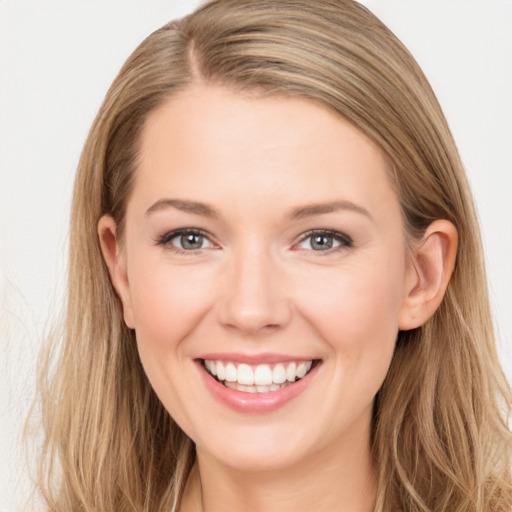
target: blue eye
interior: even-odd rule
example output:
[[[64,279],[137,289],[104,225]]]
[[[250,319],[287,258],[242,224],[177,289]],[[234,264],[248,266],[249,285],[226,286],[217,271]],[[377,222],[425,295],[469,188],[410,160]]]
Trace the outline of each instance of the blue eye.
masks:
[[[158,245],[170,245],[175,249],[183,251],[195,251],[214,247],[214,245],[202,231],[194,229],[180,229],[167,233],[160,238],[157,242]]]
[[[302,249],[311,250],[317,252],[325,252],[352,246],[352,239],[346,235],[335,231],[315,230],[306,234],[299,243],[299,247]]]

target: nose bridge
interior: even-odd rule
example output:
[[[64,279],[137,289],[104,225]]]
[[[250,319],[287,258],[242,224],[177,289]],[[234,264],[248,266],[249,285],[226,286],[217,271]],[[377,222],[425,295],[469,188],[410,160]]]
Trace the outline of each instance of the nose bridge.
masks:
[[[225,275],[225,294],[219,312],[220,321],[225,325],[233,327],[245,332],[258,332],[265,328],[277,328],[286,324],[289,318],[289,308],[279,269],[279,264],[276,257],[268,247],[262,247],[261,243],[256,240],[233,249],[231,253]]]

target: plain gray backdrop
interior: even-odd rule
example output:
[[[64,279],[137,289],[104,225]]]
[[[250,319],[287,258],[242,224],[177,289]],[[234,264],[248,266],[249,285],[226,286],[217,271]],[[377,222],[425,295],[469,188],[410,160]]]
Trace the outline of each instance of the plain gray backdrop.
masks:
[[[22,426],[35,390],[36,356],[48,325],[55,321],[65,286],[68,214],[74,173],[85,137],[105,92],[125,59],[145,36],[169,20],[189,12],[199,3],[194,0],[0,0],[0,367],[0,511],[5,512],[21,511],[30,489],[21,438]],[[500,355],[508,376],[512,377],[512,100],[512,0],[368,0],[364,2],[404,41],[429,77],[449,121],[471,181],[482,226],[492,301],[498,332]]]

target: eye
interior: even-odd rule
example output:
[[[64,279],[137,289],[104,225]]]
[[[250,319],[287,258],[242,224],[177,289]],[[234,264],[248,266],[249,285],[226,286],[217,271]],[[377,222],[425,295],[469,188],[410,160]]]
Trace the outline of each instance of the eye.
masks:
[[[306,233],[298,245],[301,249],[311,250],[317,252],[326,252],[352,246],[352,240],[349,236],[339,232],[327,230],[315,230]]]
[[[200,230],[188,228],[190,229],[182,229],[169,232],[158,239],[157,244],[160,245],[171,246],[172,249],[182,252],[196,251],[204,249],[212,248],[215,246],[208,237],[207,234]]]

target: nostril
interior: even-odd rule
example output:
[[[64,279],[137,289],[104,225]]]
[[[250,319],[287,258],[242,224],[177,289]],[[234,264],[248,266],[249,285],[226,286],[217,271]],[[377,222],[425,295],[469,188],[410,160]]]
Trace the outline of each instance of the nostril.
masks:
[[[291,317],[290,309],[286,303],[269,300],[259,300],[255,297],[250,300],[243,303],[234,299],[223,304],[220,308],[218,315],[219,322],[225,327],[249,334],[257,334],[270,333],[279,329],[288,324]]]
[[[242,247],[233,251],[229,265],[226,269],[224,285],[218,300],[218,320],[223,325],[247,333],[271,332],[285,325],[289,320],[290,316],[287,302],[286,289],[283,282],[282,273],[279,269],[271,253],[261,249],[268,245],[268,241],[258,240],[253,239],[237,245]]]

